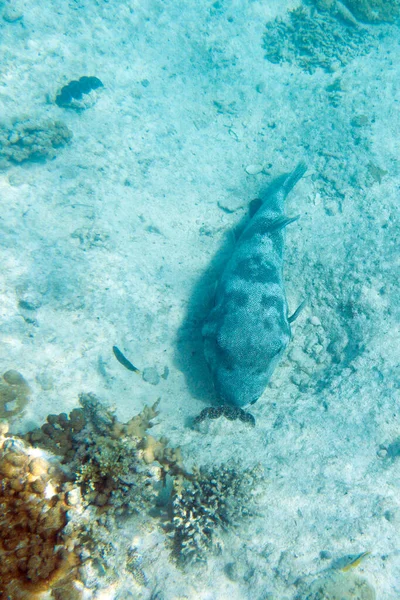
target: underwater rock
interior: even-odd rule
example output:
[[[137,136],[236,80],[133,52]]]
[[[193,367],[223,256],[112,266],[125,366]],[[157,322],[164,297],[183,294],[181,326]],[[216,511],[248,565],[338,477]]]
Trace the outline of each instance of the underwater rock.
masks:
[[[23,13],[15,6],[11,6],[13,5],[9,4],[4,7],[2,14],[2,18],[7,22],[10,23],[14,23],[18,21],[23,19]]]
[[[102,87],[104,87],[102,82],[97,77],[91,76],[84,76],[77,80],[73,80],[63,87],[60,92],[56,97],[55,102],[59,107],[66,108],[71,108],[81,110],[87,109],[93,105],[97,99],[96,90]]]
[[[399,0],[342,0],[343,2],[356,18],[361,22],[373,24],[376,23],[394,23],[400,16],[400,4]]]
[[[262,45],[266,51],[265,59],[275,64],[286,62],[298,64],[302,70],[312,73],[318,68],[331,72],[338,66],[343,66],[347,64],[354,58],[368,53],[372,46],[372,35],[364,29],[347,24],[336,18],[328,12],[309,11],[303,5],[289,12],[288,19],[283,20],[279,19],[267,23]]]
[[[374,588],[368,582],[366,579],[355,574],[351,573],[333,572],[316,579],[311,585],[307,593],[299,598],[299,600],[339,600],[343,599],[350,600],[375,600],[376,596]]]
[[[15,120],[10,127],[0,123],[0,168],[6,168],[10,166],[9,162],[19,164],[29,160],[34,161],[45,159],[51,159],[55,157],[57,149],[68,143],[72,138],[72,133],[62,121],[42,120],[27,119],[21,121]]]
[[[151,384],[152,385],[158,385],[160,381],[160,377],[157,371],[154,367],[147,367],[143,370],[143,374],[142,376],[143,380]]]
[[[240,407],[256,402],[263,393],[276,366],[282,357],[291,335],[287,304],[283,281],[284,228],[297,218],[285,217],[284,204],[287,196],[306,171],[306,164],[300,163],[292,173],[283,176],[265,193],[260,206],[240,236],[217,285],[214,306],[205,321],[202,331],[205,357],[211,372],[218,397],[222,402]]]
[[[5,372],[0,380],[0,419],[10,420],[11,418],[21,414],[25,408],[29,400],[30,392],[30,387],[21,374],[15,370],[10,370]]]
[[[246,166],[245,170],[247,174],[252,175],[256,175],[262,173],[264,167],[260,164],[251,164],[247,166]]]

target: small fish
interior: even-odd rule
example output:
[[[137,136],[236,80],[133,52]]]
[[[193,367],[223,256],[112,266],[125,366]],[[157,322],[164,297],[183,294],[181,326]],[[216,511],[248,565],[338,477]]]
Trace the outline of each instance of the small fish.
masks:
[[[119,363],[129,370],[139,374],[141,373],[139,369],[134,366],[123,354],[118,348],[119,347],[115,346],[114,345],[112,349],[115,356]]]
[[[344,566],[340,569],[342,572],[346,572],[358,566],[362,562],[364,558],[365,558],[372,553],[369,551],[364,551],[353,558]]]

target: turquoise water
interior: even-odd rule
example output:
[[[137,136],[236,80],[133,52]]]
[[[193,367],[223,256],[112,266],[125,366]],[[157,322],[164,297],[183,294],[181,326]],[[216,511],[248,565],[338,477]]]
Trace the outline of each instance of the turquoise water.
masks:
[[[81,506],[69,529],[89,530],[85,515],[96,524],[97,541],[75,551],[83,566],[73,577],[77,597],[116,599],[315,599],[318,578],[328,576],[328,586],[343,585],[345,598],[378,598],[396,600],[400,595],[398,466],[399,335],[398,264],[399,91],[398,3],[373,1],[243,2],[84,1],[31,3],[18,0],[0,3],[1,53],[0,95],[1,299],[1,374],[16,369],[24,378],[17,394],[5,377],[1,382],[1,414],[16,437],[43,424],[49,414],[68,413],[79,406],[79,394],[91,393],[116,411],[118,421],[127,422],[161,397],[153,427],[130,452],[145,460],[158,495],[153,507],[100,517],[95,506]],[[264,392],[254,405],[242,407],[255,421],[221,415],[192,424],[203,409],[220,404],[203,355],[202,324],[212,305],[217,282],[248,220],[271,183],[304,160],[309,170],[287,198],[285,213],[301,218],[286,229],[283,282],[290,315],[305,300],[305,307],[291,327],[292,337]],[[237,478],[223,478],[221,497],[229,500],[229,510],[221,507],[199,551],[200,560],[179,561],[184,534],[173,520],[173,497],[183,499],[174,514],[180,518],[195,484],[181,473],[165,476],[148,435],[157,440],[167,436],[170,449],[180,447],[185,475],[202,466],[209,473],[236,460]],[[263,473],[261,486],[257,476],[233,494],[232,490],[259,466]],[[125,368],[112,351],[115,345],[135,369]],[[253,485],[257,507],[246,517]],[[18,598],[1,585],[4,598]],[[366,551],[363,561],[342,571]],[[205,495],[206,475],[198,485]],[[1,547],[0,562],[10,560]],[[76,462],[69,475],[76,482]],[[325,587],[324,598],[336,597]],[[358,596],[347,588],[358,585]],[[172,478],[178,491],[171,495]]]

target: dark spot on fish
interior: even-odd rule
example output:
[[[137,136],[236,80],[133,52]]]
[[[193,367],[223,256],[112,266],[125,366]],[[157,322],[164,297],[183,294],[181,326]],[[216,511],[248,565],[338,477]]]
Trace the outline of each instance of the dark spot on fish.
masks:
[[[239,276],[242,280],[263,283],[279,283],[279,279],[276,268],[272,265],[266,262],[263,256],[257,254],[248,258],[242,259],[237,265],[234,274]]]
[[[227,294],[227,299],[232,302],[238,307],[243,307],[247,305],[249,297],[247,293],[243,291],[237,290],[236,291],[232,291]]]
[[[264,329],[268,331],[272,331],[273,327],[273,323],[271,319],[272,318],[265,318],[263,322]]]
[[[260,303],[263,308],[267,309],[272,308],[274,308],[279,312],[283,311],[282,310],[283,303],[282,298],[276,295],[271,295],[267,296],[266,294],[263,294]]]

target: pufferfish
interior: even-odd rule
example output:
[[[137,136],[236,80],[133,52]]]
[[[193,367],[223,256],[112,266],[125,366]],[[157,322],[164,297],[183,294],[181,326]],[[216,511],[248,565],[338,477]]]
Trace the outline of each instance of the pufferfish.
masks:
[[[205,357],[212,375],[217,395],[222,402],[240,407],[255,403],[264,392],[274,370],[281,358],[291,337],[290,324],[299,312],[289,317],[283,278],[284,228],[299,217],[287,217],[284,213],[285,198],[308,169],[304,163],[299,163],[291,173],[280,178],[274,188],[265,194],[260,207],[250,220],[237,241],[216,288],[215,303],[204,323],[202,330]]]

